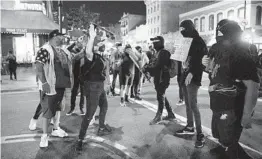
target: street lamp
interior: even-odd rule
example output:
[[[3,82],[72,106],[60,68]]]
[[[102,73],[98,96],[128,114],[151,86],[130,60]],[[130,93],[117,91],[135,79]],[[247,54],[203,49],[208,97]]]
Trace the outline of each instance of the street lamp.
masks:
[[[58,1],[58,5],[59,19],[59,31],[62,32],[62,0],[60,0]]]

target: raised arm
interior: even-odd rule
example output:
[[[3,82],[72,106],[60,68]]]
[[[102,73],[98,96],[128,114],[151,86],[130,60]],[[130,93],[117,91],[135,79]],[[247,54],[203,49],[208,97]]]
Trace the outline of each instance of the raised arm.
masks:
[[[93,58],[93,48],[94,40],[96,36],[96,31],[93,24],[91,24],[89,29],[89,33],[90,37],[87,43],[86,48],[86,54],[87,60],[88,58],[91,62]]]

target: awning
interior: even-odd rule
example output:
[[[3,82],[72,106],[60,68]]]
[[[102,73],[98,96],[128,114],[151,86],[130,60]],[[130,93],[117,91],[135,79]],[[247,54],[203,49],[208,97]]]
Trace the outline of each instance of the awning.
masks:
[[[39,11],[16,10],[1,10],[1,33],[8,33],[19,34],[28,33],[47,34],[51,32],[51,31],[55,29],[59,29],[59,25],[50,20],[50,19],[41,12]]]

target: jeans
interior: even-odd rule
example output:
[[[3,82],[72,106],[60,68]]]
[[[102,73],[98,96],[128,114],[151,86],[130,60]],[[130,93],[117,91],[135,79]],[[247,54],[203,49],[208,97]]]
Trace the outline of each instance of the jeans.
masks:
[[[186,85],[188,86],[183,85],[182,87],[184,95],[186,107],[187,123],[188,126],[190,127],[194,127],[194,121],[193,116],[194,114],[196,128],[197,134],[203,133],[202,132],[201,121],[201,117],[199,109],[197,105],[197,95],[199,87],[199,86],[196,85],[191,83],[192,84]]]
[[[74,77],[74,83],[71,93],[71,110],[74,110],[75,109],[75,105],[76,97],[78,93],[79,85],[80,87],[80,103],[79,105],[80,109],[83,109],[84,103],[84,93],[83,95],[84,88],[82,84],[80,84],[80,82],[78,78],[79,77]]]
[[[90,122],[92,119],[96,111],[98,104],[100,108],[99,119],[99,126],[100,128],[104,128],[105,126],[105,118],[107,111],[108,107],[108,103],[105,90],[104,89],[104,83],[102,82],[85,82],[84,85],[84,89],[86,97],[86,113],[84,117],[82,122],[80,131],[79,135],[79,139],[83,140],[86,134],[86,132]]]
[[[162,114],[164,106],[165,106],[168,113],[168,115],[173,115],[173,112],[169,102],[165,96],[165,91],[166,93],[167,86],[164,86],[160,84],[155,84],[155,88],[157,93],[158,109],[157,113],[160,114]]]
[[[113,74],[112,87],[111,86],[112,92],[115,92],[115,86],[117,75],[119,75],[119,70],[113,70]]]
[[[183,89],[182,88],[183,84],[181,82],[181,75],[177,75],[177,80],[179,88],[179,98],[180,100],[184,100],[183,93]]]
[[[13,74],[14,76],[14,78],[17,79],[16,70],[16,68],[11,67],[9,68],[10,76],[11,81],[13,79],[12,76]]]

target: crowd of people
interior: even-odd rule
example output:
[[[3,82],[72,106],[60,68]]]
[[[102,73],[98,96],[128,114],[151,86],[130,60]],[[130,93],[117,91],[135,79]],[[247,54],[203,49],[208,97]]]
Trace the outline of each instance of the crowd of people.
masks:
[[[105,47],[102,37],[97,35],[95,27],[91,24],[89,28],[89,32],[79,38],[76,42],[69,44],[69,39],[64,37],[58,30],[52,31],[49,35],[49,40],[38,52],[36,58],[36,72],[39,83],[40,97],[40,102],[33,117],[30,122],[29,129],[35,130],[37,120],[41,113],[43,114],[43,133],[40,143],[40,147],[48,147],[48,128],[52,118],[53,127],[51,135],[61,137],[69,135],[59,127],[61,112],[61,103],[66,88],[71,88],[71,106],[69,112],[65,115],[71,115],[75,109],[75,102],[80,88],[80,114],[84,115],[79,133],[76,150],[81,151],[83,147],[83,141],[89,126],[94,122],[96,109],[99,105],[100,110],[99,117],[99,126],[97,135],[102,136],[112,133],[112,129],[105,121],[108,105],[107,96],[110,91],[113,96],[117,96],[115,89],[117,76],[119,80],[120,92],[120,105],[123,106],[130,102],[128,98],[133,98],[137,100],[142,100],[140,95],[143,82],[143,78],[148,80],[152,77],[158,103],[158,109],[156,115],[149,123],[151,125],[156,124],[163,120],[171,121],[177,119],[168,100],[164,95],[170,84],[172,66],[171,53],[164,47],[165,41],[162,36],[151,38],[152,44],[146,54],[140,46],[132,46],[128,44],[124,46],[120,43],[116,43],[116,48],[109,57],[105,55]],[[182,62],[176,61],[177,80],[179,87],[179,98],[178,105],[186,104],[186,109],[187,125],[182,129],[175,132],[175,135],[195,134],[195,126],[196,128],[196,138],[195,147],[200,148],[204,146],[205,140],[201,125],[201,115],[197,103],[198,90],[201,85],[203,71],[208,73],[210,81],[209,91],[210,99],[210,107],[213,113],[212,120],[212,131],[213,137],[217,138],[220,145],[211,151],[223,153],[227,159],[248,158],[240,154],[243,150],[238,142],[242,132],[243,128],[247,129],[251,127],[251,118],[258,98],[259,78],[257,71],[257,63],[255,59],[257,50],[254,45],[241,41],[240,38],[242,31],[240,27],[236,22],[225,19],[218,23],[216,31],[216,43],[208,50],[206,45],[196,29],[192,21],[188,20],[182,21],[180,25],[182,37],[193,38],[188,54],[187,60]],[[163,118],[162,115],[164,106],[169,114]],[[109,75],[111,71],[114,80],[110,81]]]

